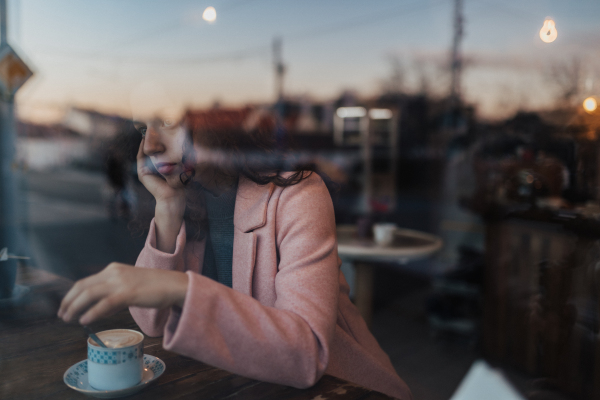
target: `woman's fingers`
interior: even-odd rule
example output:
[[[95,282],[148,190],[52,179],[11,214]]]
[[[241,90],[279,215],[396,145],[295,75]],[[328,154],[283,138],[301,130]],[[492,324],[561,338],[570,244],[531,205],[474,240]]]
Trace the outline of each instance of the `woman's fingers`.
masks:
[[[143,150],[145,139],[143,136],[139,146],[136,158],[139,164],[140,158],[141,160],[145,159],[145,155],[143,151]]]
[[[141,181],[143,177],[151,173],[149,169],[146,165],[147,156],[144,154],[143,150],[145,139],[146,138],[142,138],[142,140],[140,144],[136,158],[136,162],[138,174],[138,178],[139,177]]]
[[[100,300],[111,296],[111,287],[104,284],[97,284],[92,286],[88,286],[85,290],[75,293],[73,299],[64,310],[62,317],[62,319],[66,322],[72,321],[91,307]]]
[[[58,312],[58,316],[66,321],[72,316],[67,317],[68,310],[70,309],[73,302],[76,299],[83,293],[91,286],[94,285],[98,278],[98,273],[89,277],[76,282],[73,286],[65,296],[62,301]]]
[[[137,171],[139,180],[155,198],[162,196],[165,196],[164,192],[170,192],[174,189],[170,188],[165,180],[153,173],[151,169],[147,165],[148,159],[146,155],[144,154],[143,149],[145,138],[143,138],[140,144],[136,158]]]
[[[62,301],[58,316],[66,322],[72,321],[78,317],[81,324],[88,324],[100,319],[114,314],[129,306],[163,309],[176,305],[183,306],[188,284],[188,278],[185,273],[132,267],[124,264],[112,263],[100,273],[84,279],[76,283]]]
[[[122,296],[115,295],[103,298],[88,309],[80,318],[79,323],[83,325],[87,325],[92,323],[99,319],[111,316],[112,315],[127,307],[127,300]]]
[[[145,138],[142,138],[136,157],[136,161],[138,173],[141,177],[141,172],[142,172],[144,168],[148,168],[145,166],[146,158],[146,157],[143,151],[144,144]]]
[[[99,273],[83,279],[77,282],[65,296],[62,301],[58,316],[67,322],[71,320],[82,313],[94,303],[104,297],[108,297],[121,290],[121,287],[126,279],[122,275],[122,271],[127,270],[124,268],[132,268],[121,264],[116,263],[112,263]]]

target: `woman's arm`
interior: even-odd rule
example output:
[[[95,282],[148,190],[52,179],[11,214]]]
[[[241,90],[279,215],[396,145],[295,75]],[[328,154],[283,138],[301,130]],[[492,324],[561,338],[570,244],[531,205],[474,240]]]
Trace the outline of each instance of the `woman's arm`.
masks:
[[[182,308],[174,307],[161,310],[131,307],[132,315],[145,333],[152,336],[165,335],[164,344],[165,348],[233,372],[256,379],[299,387],[311,386],[320,379],[329,362],[330,346],[336,327],[339,290],[339,269],[333,212],[330,196],[320,178],[312,177],[296,185],[284,189],[276,202],[276,210],[271,209],[271,223],[264,227],[263,235],[275,235],[277,242],[272,250],[273,258],[278,250],[279,260],[269,260],[277,271],[274,281],[276,296],[274,306],[266,306],[253,298],[191,271],[186,272],[188,280]],[[144,268],[173,270],[164,272],[180,275],[186,266],[183,251],[185,244],[185,232],[180,230],[174,254],[163,253],[154,247],[153,224],[147,244],[138,261],[143,268],[131,268],[133,273]],[[148,301],[155,293],[142,290]],[[271,249],[261,247],[258,252],[270,252]],[[165,282],[162,286],[173,287]]]
[[[169,271],[176,271],[180,274],[186,277],[185,281],[187,284],[187,275],[182,273],[188,270],[196,272],[200,272],[204,249],[204,242],[197,242],[187,243],[186,238],[185,223],[182,223],[175,241],[175,247],[172,253],[161,251],[157,245],[157,233],[155,220],[152,220],[145,245],[136,262],[136,269],[142,270],[147,269]],[[142,308],[131,304],[129,309],[132,316],[145,334],[153,337],[162,336],[167,319],[172,307],[159,309],[153,308]],[[162,286],[169,287],[169,282],[165,281]],[[178,306],[182,306],[182,304],[174,304]]]
[[[63,299],[58,315],[67,322],[78,317],[81,324],[87,325],[100,318],[112,315],[129,306],[157,309],[161,310],[176,306],[182,307],[184,303],[188,284],[188,279],[186,274],[180,272],[154,269],[137,269],[129,265],[118,263],[112,263],[99,273],[78,281]],[[152,292],[152,296],[147,295]]]
[[[161,270],[185,271],[183,256],[185,244],[185,230],[183,222],[183,216],[185,209],[185,198],[183,186],[179,188],[171,188],[165,180],[154,174],[146,165],[147,159],[143,152],[145,138],[143,138],[137,153],[137,163],[138,177],[140,181],[154,197],[156,201],[155,216],[151,223],[145,246],[135,263],[137,267]],[[128,304],[133,317],[143,331],[150,336],[161,336],[169,313],[169,309],[157,309],[136,307],[132,304]],[[164,282],[165,287],[169,282]]]
[[[161,336],[171,309],[180,309],[184,303],[188,286],[188,276],[183,272],[188,269],[199,272],[204,243],[192,243],[186,247],[185,238],[185,225],[182,226],[176,241],[175,253],[171,254],[156,250],[155,224],[153,219],[145,246],[138,258],[137,267],[119,263],[112,263],[99,273],[78,281],[63,299],[57,316],[68,322],[77,319],[82,324],[90,324],[96,320],[110,316],[123,309],[129,307],[132,315],[142,330],[149,336]]]

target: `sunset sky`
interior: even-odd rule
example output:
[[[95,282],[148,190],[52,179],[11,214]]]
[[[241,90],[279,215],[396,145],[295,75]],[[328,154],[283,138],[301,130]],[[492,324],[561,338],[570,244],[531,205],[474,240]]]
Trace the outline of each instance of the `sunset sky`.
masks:
[[[9,0],[9,42],[29,63],[36,75],[17,94],[18,113],[22,118],[42,122],[57,121],[68,107],[77,106],[128,116],[131,91],[147,80],[169,87],[170,97],[180,107],[206,107],[217,101],[224,105],[271,102],[275,97],[271,47],[273,37],[280,35],[283,40],[283,55],[287,68],[284,91],[291,96],[306,96],[318,101],[336,97],[344,90],[353,90],[365,98],[378,93],[391,70],[390,57],[399,60],[405,72],[405,88],[415,92],[420,75],[425,76],[434,95],[446,94],[448,85],[444,70],[452,40],[453,0],[217,0],[213,1],[103,0],[88,1],[68,0]],[[548,107],[556,102],[556,89],[547,73],[553,67],[577,58],[581,64],[582,95],[600,93],[600,0],[502,0],[464,0],[465,34],[462,47],[467,65],[463,77],[464,99],[476,105],[480,117],[495,118],[511,115],[517,108],[534,109]],[[556,20],[558,40],[546,45],[538,36],[546,16]],[[217,21],[211,24],[202,20],[201,14],[208,5],[217,9]]]

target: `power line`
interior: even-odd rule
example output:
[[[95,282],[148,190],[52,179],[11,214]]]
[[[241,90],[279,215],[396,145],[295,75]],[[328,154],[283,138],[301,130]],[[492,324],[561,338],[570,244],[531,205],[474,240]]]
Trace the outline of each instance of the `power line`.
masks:
[[[126,55],[104,55],[103,58],[111,62],[133,64],[148,64],[146,65],[158,64],[162,65],[169,64],[198,64],[240,60],[260,55],[267,54],[270,48],[267,44],[246,49],[220,53],[209,55],[193,57],[175,57],[167,55],[159,57],[145,57]],[[89,59],[97,63],[99,55],[95,53],[84,53],[62,52],[52,51],[54,52],[44,54],[66,58],[85,59]]]
[[[189,63],[209,63],[222,61],[237,60],[250,57],[257,55],[257,48],[260,53],[269,49],[268,46],[258,46],[251,49],[239,50],[228,53],[199,57],[174,58],[170,56],[149,58],[139,57],[129,55],[125,56],[116,55],[114,56],[109,56],[102,54],[102,50],[91,52],[77,52],[53,51],[49,54],[72,58],[92,58],[97,60],[99,58],[110,59],[114,62],[141,63],[160,63],[164,64]],[[112,48],[117,48],[138,43],[142,40],[146,41],[160,35],[180,29],[194,20],[191,19],[185,20],[178,18],[161,26],[153,28],[149,30],[126,39],[122,39],[106,44]],[[257,0],[238,0],[227,4],[221,9],[229,12]]]
[[[449,2],[446,0],[442,0],[432,3],[412,3],[412,7],[401,6],[364,16],[353,18],[331,26],[308,30],[303,32],[299,32],[289,36],[289,41],[299,41],[309,39],[343,31],[372,24],[378,22],[396,17],[399,15],[404,15],[434,7]]]
[[[184,19],[182,24],[182,18],[177,18],[177,19],[169,22],[161,26],[153,28],[134,36],[124,40],[115,41],[107,45],[112,46],[117,46],[122,47],[125,45],[130,45],[144,41],[182,28],[192,22],[196,22],[200,18]],[[223,8],[219,8],[218,12],[226,11],[230,12],[238,8],[256,0],[238,0],[236,1],[225,4]]]
[[[240,60],[268,54],[270,45],[262,45],[250,48],[206,56],[188,57],[173,57],[169,56],[153,57],[143,57],[128,55],[103,55],[102,58],[115,62],[131,64],[163,65],[167,64],[186,65],[192,65]],[[411,7],[396,7],[364,16],[353,18],[330,26],[298,32],[288,36],[291,42],[311,39],[346,30],[365,26],[402,15],[420,11],[447,3],[447,0],[441,0],[433,3],[413,3]],[[89,58],[98,61],[100,54],[96,52],[90,53],[54,51],[46,53],[55,56],[79,59]],[[255,0],[244,0],[247,2]]]
[[[508,6],[504,3],[488,1],[484,0],[476,0],[475,2],[483,5],[487,5],[514,17],[522,18],[523,19],[527,19],[527,21],[531,21],[531,18],[541,18],[536,12],[535,14],[529,11],[527,11]]]

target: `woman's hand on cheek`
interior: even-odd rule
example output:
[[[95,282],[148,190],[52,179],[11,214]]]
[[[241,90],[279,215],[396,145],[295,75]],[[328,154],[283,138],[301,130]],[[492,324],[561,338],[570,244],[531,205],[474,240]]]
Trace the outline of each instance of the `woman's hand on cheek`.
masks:
[[[146,164],[147,158],[143,151],[145,138],[143,138],[139,147],[136,159],[138,175],[138,179],[155,198],[158,203],[167,203],[172,206],[185,207],[185,197],[183,184],[179,187],[171,187],[167,181],[160,176],[156,175]]]
[[[84,325],[89,324],[99,319],[108,317],[130,306],[149,308],[163,309],[176,305],[183,306],[187,289],[188,278],[185,273],[174,271],[140,268],[118,263],[112,263],[101,272],[76,282],[64,298],[57,315],[67,323],[79,317],[79,322]]]

